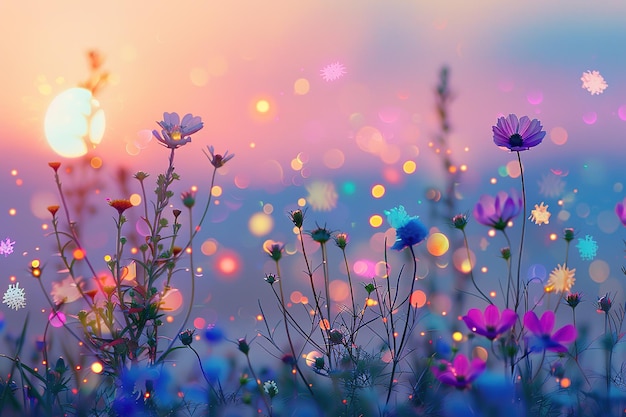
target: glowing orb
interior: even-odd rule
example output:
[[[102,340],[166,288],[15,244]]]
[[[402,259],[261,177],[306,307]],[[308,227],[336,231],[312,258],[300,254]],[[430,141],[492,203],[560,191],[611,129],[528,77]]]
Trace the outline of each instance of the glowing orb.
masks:
[[[64,325],[66,321],[66,317],[64,313],[60,311],[59,311],[55,313],[51,312],[48,318],[48,319],[50,323],[53,327],[61,327]]]
[[[427,249],[430,254],[434,256],[442,256],[448,251],[449,247],[449,242],[447,237],[441,233],[437,232],[430,235],[427,241]]]
[[[175,288],[171,288],[165,292],[161,299],[161,309],[165,311],[170,311],[172,312],[178,310],[182,306],[183,302],[183,297],[179,290]]]
[[[99,108],[99,104],[90,91],[83,88],[71,88],[56,96],[50,104],[46,113],[44,121],[44,129],[47,140],[54,152],[63,157],[73,158],[85,155],[89,149],[94,147],[100,143],[104,134],[105,126],[105,118],[104,111]]]

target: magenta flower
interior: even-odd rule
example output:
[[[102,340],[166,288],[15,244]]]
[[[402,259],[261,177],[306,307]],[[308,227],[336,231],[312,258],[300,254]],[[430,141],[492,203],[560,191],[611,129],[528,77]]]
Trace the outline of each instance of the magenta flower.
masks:
[[[513,188],[509,194],[501,190],[495,197],[488,195],[481,196],[479,201],[474,208],[473,215],[478,222],[484,225],[492,227],[498,230],[504,230],[507,226],[508,222],[519,214],[523,205],[522,197]]]
[[[483,313],[481,310],[474,308],[470,309],[466,315],[462,317],[469,329],[478,334],[486,337],[490,340],[493,340],[511,328],[515,323],[517,319],[517,314],[512,310],[508,309],[504,309],[501,315],[497,306],[493,305],[488,305]]]
[[[576,328],[570,324],[562,327],[553,333],[555,321],[555,315],[553,311],[549,310],[543,313],[540,320],[533,311],[528,311],[524,316],[523,322],[527,330],[532,333],[531,351],[538,351],[547,350],[557,352],[565,352],[568,350],[564,343],[570,343],[576,340],[577,334]]]
[[[499,117],[496,125],[492,127],[494,138],[494,143],[498,146],[507,148],[512,151],[520,151],[527,150],[541,143],[546,134],[542,129],[541,123],[536,119],[531,120],[526,116],[519,118],[513,114],[509,114],[509,117]]]
[[[475,358],[470,362],[466,356],[462,354],[458,354],[453,360],[453,362],[449,362],[445,360],[441,360],[437,365],[431,366],[431,370],[437,379],[443,383],[461,389],[467,388],[485,369],[487,363],[479,358]]]
[[[622,223],[622,224],[626,226],[626,197],[622,202],[618,202],[615,208],[616,213]]]
[[[175,149],[191,141],[191,135],[197,132],[203,128],[203,123],[199,116],[194,116],[191,114],[186,114],[181,121],[179,116],[176,112],[170,113],[165,112],[163,115],[163,121],[157,123],[162,129],[160,135],[158,131],[153,130],[153,134],[160,143],[171,149]]]

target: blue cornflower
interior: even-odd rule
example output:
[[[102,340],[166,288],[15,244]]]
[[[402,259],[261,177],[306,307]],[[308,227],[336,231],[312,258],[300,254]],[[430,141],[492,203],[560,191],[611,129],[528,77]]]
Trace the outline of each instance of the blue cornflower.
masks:
[[[386,209],[384,212],[387,217],[387,221],[392,227],[396,229],[396,240],[391,249],[400,250],[405,247],[409,247],[419,243],[425,239],[428,234],[428,230],[424,224],[419,220],[419,216],[409,216],[406,212],[404,207],[401,205],[388,211]]]
[[[175,149],[191,141],[191,135],[197,132],[203,128],[203,124],[201,117],[190,114],[186,114],[181,121],[179,116],[176,112],[170,113],[165,112],[163,115],[163,121],[157,123],[162,129],[160,135],[158,131],[153,130],[153,134],[160,143],[171,149]]]

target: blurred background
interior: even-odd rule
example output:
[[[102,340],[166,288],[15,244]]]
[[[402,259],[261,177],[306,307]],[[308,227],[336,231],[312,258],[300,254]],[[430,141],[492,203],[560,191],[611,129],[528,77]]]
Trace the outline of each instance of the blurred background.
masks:
[[[199,329],[220,325],[230,339],[254,335],[259,327],[259,299],[272,313],[271,322],[280,320],[274,297],[262,276],[276,271],[262,247],[269,239],[287,244],[283,281],[294,306],[309,296],[304,265],[287,212],[308,206],[305,230],[321,226],[350,234],[349,264],[358,285],[382,277],[385,237],[391,245],[395,234],[385,221],[384,211],[400,204],[450,241],[450,249],[439,255],[418,246],[420,285],[434,315],[460,310],[454,303],[464,260],[453,259],[460,233],[446,225],[449,212],[471,212],[480,195],[521,188],[516,155],[494,146],[491,129],[498,117],[512,113],[540,119],[547,134],[543,144],[522,154],[529,209],[544,201],[552,215],[549,224],[538,226],[529,221],[521,275],[539,284],[566,257],[562,229],[572,226],[578,235],[570,248],[568,267],[577,269],[575,290],[582,291],[589,312],[598,296],[608,292],[623,304],[624,229],[613,209],[625,197],[623,164],[626,120],[626,3],[622,1],[438,1],[277,1],[255,2],[168,1],[50,2],[28,0],[0,2],[0,92],[0,238],[14,242],[14,252],[0,257],[0,290],[17,281],[26,290],[27,308],[15,311],[0,304],[0,316],[5,332],[19,331],[28,312],[34,322],[28,338],[38,338],[49,313],[41,290],[27,269],[34,258],[45,265],[42,283],[49,292],[69,284],[58,268],[47,206],[60,203],[48,162],[61,161],[60,174],[89,256],[104,271],[104,256],[113,252],[113,212],[105,199],[128,198],[141,190],[132,175],[139,170],[150,173],[147,184],[166,169],[168,153],[150,134],[165,111],[201,116],[206,126],[176,153],[175,167],[180,176],[172,206],[180,208],[179,194],[196,185],[201,206],[211,191],[214,197],[207,222],[194,245],[197,290],[190,324]],[[507,274],[499,250],[507,244],[501,235],[490,236],[486,227],[473,222],[467,227],[478,281],[486,291],[499,291],[498,279]],[[329,254],[337,306],[348,298],[342,253],[333,247]],[[216,188],[209,190],[211,166],[201,151],[209,145],[237,156],[218,172]],[[189,297],[189,274],[182,271],[176,284],[181,294],[169,316],[179,322]],[[446,108],[450,131],[443,132],[437,92],[443,68],[448,68]],[[395,273],[409,261],[404,253],[389,253]],[[597,251],[578,253],[578,238],[596,241]],[[80,118],[79,131],[62,130],[64,118]],[[522,216],[510,232],[516,257]],[[128,234],[132,234],[141,209],[129,210]],[[307,241],[314,267],[320,262],[317,246]],[[463,302],[466,307],[480,300],[470,297]]]

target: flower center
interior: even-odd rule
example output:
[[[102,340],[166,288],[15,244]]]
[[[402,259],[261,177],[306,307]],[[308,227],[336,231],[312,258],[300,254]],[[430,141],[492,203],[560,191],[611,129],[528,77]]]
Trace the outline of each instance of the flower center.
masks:
[[[172,140],[177,141],[181,140],[181,133],[179,129],[175,129],[171,132],[170,136]]]
[[[514,133],[516,134],[511,135],[509,139],[509,142],[512,147],[519,147],[523,145],[523,139],[521,135],[518,133]]]

